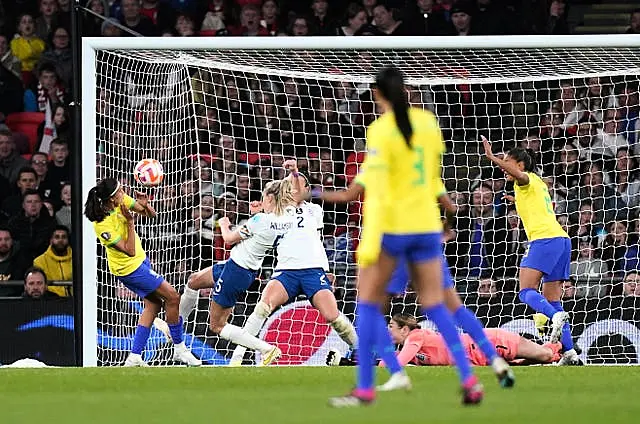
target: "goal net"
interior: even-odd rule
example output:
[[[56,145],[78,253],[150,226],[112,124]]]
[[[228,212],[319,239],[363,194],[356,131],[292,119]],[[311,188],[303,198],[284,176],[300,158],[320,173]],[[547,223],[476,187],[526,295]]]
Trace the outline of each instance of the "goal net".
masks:
[[[488,327],[505,327],[542,342],[547,334],[537,331],[532,311],[518,300],[517,266],[526,250],[526,237],[514,209],[501,198],[513,190],[500,171],[487,164],[478,141],[481,134],[493,141],[495,151],[522,145],[534,151],[559,220],[573,239],[572,279],[564,285],[563,304],[571,314],[573,335],[587,363],[638,363],[640,358],[638,220],[640,181],[638,164],[640,47],[597,47],[592,39],[583,39],[592,47],[581,47],[581,38],[570,38],[573,47],[548,47],[554,40],[543,38],[538,48],[519,48],[523,39],[515,37],[511,48],[491,48],[494,37],[467,47],[438,39],[413,40],[405,48],[398,39],[377,38],[375,42],[329,38],[312,42],[318,49],[289,41],[250,41],[231,40],[238,48],[230,49],[226,40],[209,49],[201,38],[186,43],[168,39],[162,49],[146,40],[99,41],[85,39],[84,108],[85,127],[85,193],[99,177],[118,177],[128,189],[148,191],[159,214],[156,219],[138,219],[136,226],[153,267],[181,292],[190,273],[228,258],[229,250],[222,241],[216,219],[226,215],[236,226],[248,218],[249,202],[258,199],[266,182],[284,176],[282,161],[294,157],[313,186],[339,190],[351,183],[366,152],[365,128],[377,117],[370,84],[377,69],[393,63],[407,75],[410,103],[436,113],[447,144],[443,170],[447,188],[459,207],[454,240],[446,244],[446,255],[462,299]],[[108,272],[103,249],[98,248],[96,267],[86,266],[85,287],[94,298],[94,314],[85,311],[85,327],[96,330],[96,363],[108,366],[123,364],[143,304]],[[328,349],[346,350],[346,346],[303,297],[274,312],[259,336],[280,346],[284,354],[279,363],[323,365]],[[324,205],[324,241],[331,266],[339,308],[353,321],[356,295],[354,254],[361,229],[361,202],[344,206]],[[234,347],[208,330],[208,292],[202,290],[198,307],[186,324],[186,344],[207,364],[226,364]],[[149,189],[135,186],[131,172],[136,161],[148,157],[159,159],[166,173],[162,186]],[[257,281],[233,309],[232,323],[243,326],[270,275],[274,259],[267,258]],[[152,364],[171,364],[171,344],[154,328],[143,357]],[[415,293],[392,299],[391,312],[419,313]],[[84,258],[90,264],[97,250],[91,230]],[[97,167],[91,170],[95,147]],[[254,358],[249,352],[244,360],[250,364]]]

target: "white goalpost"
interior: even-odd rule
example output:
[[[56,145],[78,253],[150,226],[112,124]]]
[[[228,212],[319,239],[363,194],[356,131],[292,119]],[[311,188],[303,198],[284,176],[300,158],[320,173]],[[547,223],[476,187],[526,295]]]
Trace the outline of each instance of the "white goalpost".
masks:
[[[500,198],[513,190],[483,158],[478,139],[484,134],[500,148],[527,147],[535,150],[541,174],[549,186],[558,220],[565,225],[574,243],[572,281],[565,284],[564,306],[571,314],[574,339],[582,350],[581,358],[588,364],[639,364],[640,358],[640,285],[639,229],[640,186],[640,35],[588,36],[410,37],[84,38],[82,42],[83,200],[99,178],[116,177],[130,190],[146,190],[159,214],[154,220],[138,218],[136,227],[153,267],[181,292],[190,273],[227,258],[229,249],[222,244],[215,219],[227,215],[235,225],[247,218],[249,201],[257,199],[266,181],[283,176],[282,161],[294,157],[313,185],[339,189],[352,182],[366,151],[365,128],[376,116],[370,85],[378,69],[393,63],[406,74],[411,105],[432,110],[439,119],[447,145],[442,176],[459,206],[454,239],[445,248],[460,296],[487,326],[508,328],[541,341],[546,337],[534,327],[533,312],[518,301],[517,264],[527,245],[515,213]],[[109,273],[102,248],[98,244],[90,221],[83,224],[83,366],[117,366],[125,362],[142,304]],[[273,312],[259,336],[283,349],[282,365],[323,365],[328,349],[346,350],[346,346],[303,297]],[[353,321],[355,310],[355,251],[360,233],[360,203],[342,207],[325,204],[324,242],[330,261],[339,308]],[[235,346],[208,331],[208,293],[202,290],[197,308],[186,323],[185,343],[205,364],[224,365]],[[157,188],[137,187],[132,177],[133,164],[145,157],[159,159],[165,170],[165,182]],[[257,281],[235,307],[232,322],[243,326],[271,273],[274,258],[267,259]],[[171,365],[171,344],[154,328],[143,356],[152,365]],[[414,293],[393,299],[390,313],[419,311]],[[255,361],[251,353],[246,354],[246,364]]]

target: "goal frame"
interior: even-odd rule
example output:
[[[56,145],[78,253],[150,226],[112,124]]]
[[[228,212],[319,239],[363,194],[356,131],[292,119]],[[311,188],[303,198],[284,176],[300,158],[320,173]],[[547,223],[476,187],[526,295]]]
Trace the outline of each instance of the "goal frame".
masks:
[[[96,51],[101,50],[307,50],[333,50],[337,47],[341,50],[411,50],[424,49],[437,50],[456,49],[463,50],[486,49],[583,48],[640,48],[640,35],[624,34],[578,35],[556,36],[546,35],[524,36],[431,37],[341,37],[337,36],[319,37],[136,37],[91,37],[83,38],[81,48],[82,78],[82,108],[81,112],[83,149],[80,163],[82,174],[81,188],[82,200],[74,199],[83,202],[96,181],[96,167],[90,165],[96,161],[96,109],[97,70]],[[86,367],[97,366],[97,265],[95,236],[91,223],[84,218],[82,225],[77,226],[82,232],[83,246],[75,251],[81,252],[83,266],[82,281],[82,311],[79,315],[82,319],[82,365]]]

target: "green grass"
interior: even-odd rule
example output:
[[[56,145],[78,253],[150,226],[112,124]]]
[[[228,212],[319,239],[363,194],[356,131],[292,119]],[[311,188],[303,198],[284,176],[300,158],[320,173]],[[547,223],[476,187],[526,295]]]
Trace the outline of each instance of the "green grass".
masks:
[[[413,392],[381,393],[375,405],[347,410],[334,410],[327,406],[327,397],[346,393],[353,383],[355,369],[351,368],[224,368],[58,369],[0,370],[0,422],[4,424],[41,423],[123,424],[134,423],[225,423],[303,424],[322,423],[389,423],[466,423],[517,424],[554,422],[559,423],[640,423],[640,367],[528,367],[516,368],[516,388],[501,389],[487,367],[478,371],[486,389],[485,401],[481,406],[461,407],[456,375],[451,367],[413,367],[408,369],[414,384]],[[386,373],[380,373],[380,380],[386,379]]]

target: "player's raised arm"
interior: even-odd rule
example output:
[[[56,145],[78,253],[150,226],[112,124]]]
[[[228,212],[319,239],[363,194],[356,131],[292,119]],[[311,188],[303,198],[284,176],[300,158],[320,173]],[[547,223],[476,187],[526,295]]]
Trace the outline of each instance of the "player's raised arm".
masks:
[[[481,136],[483,143],[485,154],[490,161],[498,166],[511,176],[520,186],[525,186],[529,184],[529,177],[526,172],[521,171],[518,167],[517,164],[509,162],[498,157],[493,154],[491,144],[485,136]]]
[[[135,199],[130,199],[133,200],[132,207],[131,205],[130,209],[139,214],[144,215],[148,217],[154,217],[158,215],[155,210],[151,205],[147,194],[137,191],[135,193]]]
[[[294,197],[296,204],[298,204],[306,199],[307,195],[303,182],[304,178],[300,176],[297,165],[297,161],[294,159],[288,159],[283,164],[284,169],[291,173],[285,178],[291,181],[294,192]]]
[[[120,251],[130,257],[134,257],[136,255],[135,240],[135,228],[134,219],[128,207],[124,204],[120,206],[122,215],[124,216],[127,222],[127,236],[126,240],[121,239],[115,243],[112,247]]]
[[[221,231],[222,237],[225,243],[229,245],[235,245],[243,239],[241,232],[242,227],[232,230],[230,221],[228,217],[223,217],[218,221]]]
[[[330,203],[346,203],[357,200],[365,191],[364,186],[355,179],[346,190],[324,191],[317,189],[312,190],[312,197],[317,198]]]

